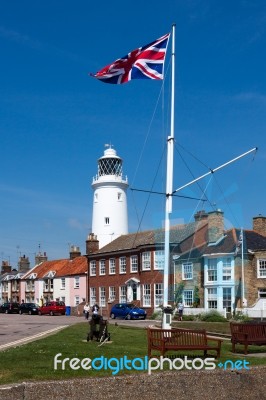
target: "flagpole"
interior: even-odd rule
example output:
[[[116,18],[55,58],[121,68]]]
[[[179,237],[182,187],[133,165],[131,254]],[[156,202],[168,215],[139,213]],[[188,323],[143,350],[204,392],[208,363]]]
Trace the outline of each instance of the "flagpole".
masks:
[[[174,149],[174,113],[175,91],[175,24],[173,24],[172,29],[172,46],[171,61],[172,65],[171,86],[171,116],[170,135],[167,139],[167,161],[166,184],[166,193],[165,216],[165,227],[164,250],[164,289],[163,306],[164,310],[167,309],[169,297],[169,266],[170,262],[169,258],[170,254],[170,215],[172,211],[173,178],[173,171]],[[163,316],[162,329],[169,329],[171,326],[171,314],[164,311]]]

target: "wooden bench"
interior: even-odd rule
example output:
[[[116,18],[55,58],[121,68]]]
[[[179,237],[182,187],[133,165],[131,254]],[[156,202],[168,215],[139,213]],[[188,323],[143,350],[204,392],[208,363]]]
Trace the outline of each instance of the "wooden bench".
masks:
[[[147,328],[148,348],[148,356],[151,357],[152,355],[152,350],[159,351],[163,357],[167,351],[179,351],[183,350],[187,351],[198,350],[203,350],[205,356],[207,356],[207,351],[212,350],[216,351],[217,357],[220,357],[222,339],[208,337],[205,330],[194,330],[174,328],[172,329],[165,329]],[[209,343],[210,341],[215,342],[214,344]]]
[[[244,351],[246,356],[248,349],[248,345],[266,345],[266,322],[261,322],[257,323],[230,323],[231,335],[232,348],[232,352],[235,352],[235,348],[236,344],[240,344],[244,345]]]

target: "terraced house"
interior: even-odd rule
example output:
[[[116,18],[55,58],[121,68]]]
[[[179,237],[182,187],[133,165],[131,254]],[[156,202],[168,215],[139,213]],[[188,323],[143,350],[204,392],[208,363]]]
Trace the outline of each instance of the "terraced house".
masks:
[[[109,304],[116,302],[133,302],[145,308],[149,316],[161,306],[163,302],[164,247],[164,230],[158,229],[124,235],[121,236],[99,250],[98,246],[99,244],[96,237],[92,233],[89,237],[86,243],[87,254],[89,269],[89,300],[90,304],[98,303],[102,310],[103,314],[108,314]],[[170,234],[170,246],[171,272],[169,278],[170,298],[173,302],[174,296],[174,278],[173,261],[180,253],[181,246],[184,241],[194,237],[196,232],[201,229],[203,225],[207,225],[206,221],[199,220],[192,223],[184,225],[179,225],[172,228]]]
[[[23,298],[21,292],[21,279],[25,273],[30,269],[30,263],[28,258],[24,255],[19,257],[18,265],[18,269],[12,268],[7,261],[2,261],[1,273],[0,280],[0,295],[1,293],[0,301],[4,303],[9,301],[14,302],[21,302]]]
[[[214,309],[230,313],[245,306],[252,306],[261,298],[266,297],[266,218],[262,216],[254,217],[253,222],[253,230],[244,230],[233,228],[229,230],[224,230],[224,220],[223,211],[216,210],[208,213],[201,211],[196,214],[194,223],[172,227],[170,234],[170,273],[169,280],[170,292],[169,301],[182,300],[186,307],[201,307],[207,310]],[[108,314],[111,302],[133,302],[146,309],[148,316],[158,309],[163,301],[164,236],[164,230],[153,230],[134,234],[123,235],[99,250],[97,238],[91,234],[86,243],[89,272],[89,284],[88,299],[91,304],[98,302],[104,315]]]
[[[85,256],[82,257],[78,247],[72,246],[69,259],[63,259],[48,261],[49,260],[42,261],[24,275],[21,281],[21,295],[24,296],[26,302],[35,302],[40,304],[48,301],[55,300],[64,301],[67,306],[73,307],[77,306],[87,298],[87,260]]]
[[[198,306],[207,310],[214,309],[230,313],[246,307],[252,307],[262,299],[266,298],[266,218],[262,216],[253,217],[253,230],[243,230],[234,228],[224,231],[223,212],[217,211],[205,215],[201,214],[201,218],[208,220],[208,228],[206,232],[206,242],[194,246],[187,240],[182,244],[180,257],[175,262],[176,287],[181,292],[184,303],[186,307]]]

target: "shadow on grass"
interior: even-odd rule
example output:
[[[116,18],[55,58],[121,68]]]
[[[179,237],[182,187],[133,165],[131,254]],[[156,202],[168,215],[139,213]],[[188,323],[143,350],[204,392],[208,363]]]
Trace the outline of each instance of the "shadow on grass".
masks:
[[[113,358],[121,359],[125,356],[130,360],[137,358],[144,360],[147,355],[147,346],[146,329],[121,326],[109,325],[108,327],[111,337],[111,341],[103,344],[96,341],[87,342],[88,324],[82,322],[67,328],[53,335],[34,342],[6,350],[1,352],[0,375],[0,384],[15,383],[26,381],[78,378],[109,376],[113,375],[111,369],[92,370],[94,369],[85,370],[81,368],[73,370],[67,360],[63,370],[61,363],[56,371],[54,368],[54,359],[57,354],[60,354],[60,360],[67,358],[71,359],[75,358],[81,361],[86,358],[92,359],[103,357],[108,359]],[[233,354],[231,351],[231,345],[230,341],[224,341],[222,345],[222,351],[220,360],[223,362],[228,359],[234,360],[245,357],[243,353]],[[252,366],[266,364],[266,359],[253,357],[250,361]],[[249,351],[251,353],[266,352],[266,346],[261,347],[250,346]],[[135,373],[136,371],[124,369],[119,374],[131,373]],[[195,357],[202,357],[202,352],[190,354]],[[168,354],[172,357],[178,357],[177,353],[174,355]],[[236,350],[241,351],[241,346]]]

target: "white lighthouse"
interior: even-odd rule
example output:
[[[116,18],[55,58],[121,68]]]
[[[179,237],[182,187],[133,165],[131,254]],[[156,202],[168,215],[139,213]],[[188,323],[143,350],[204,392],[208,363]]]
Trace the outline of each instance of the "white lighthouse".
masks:
[[[92,229],[92,232],[96,235],[99,242],[99,247],[101,248],[116,238],[124,234],[128,234],[127,194],[126,193],[128,186],[127,177],[123,177],[122,172],[122,159],[117,154],[115,150],[108,144],[108,148],[104,151],[104,155],[98,159],[98,173],[93,179],[92,183],[93,193]]]

